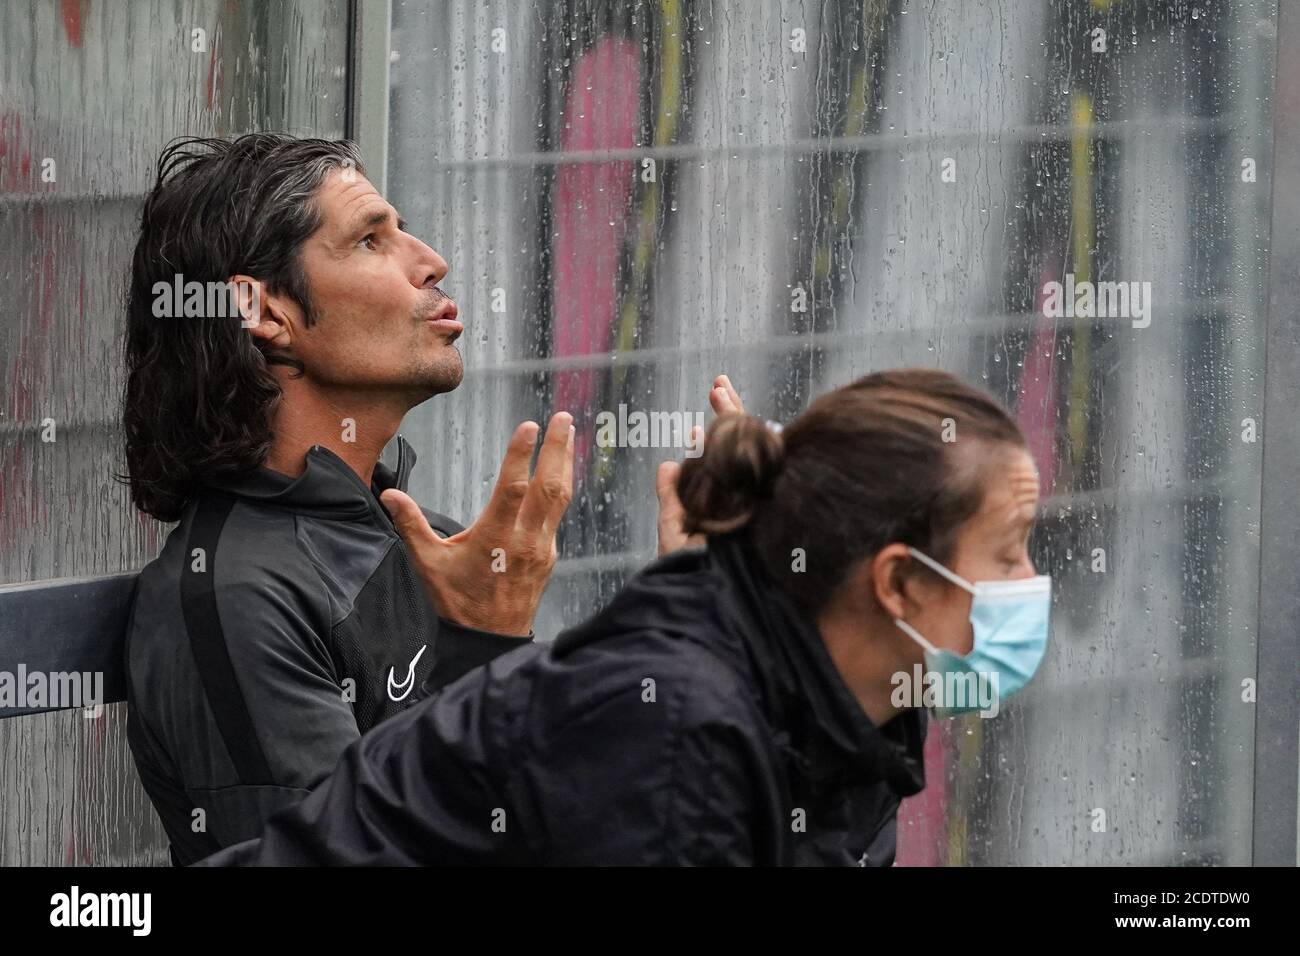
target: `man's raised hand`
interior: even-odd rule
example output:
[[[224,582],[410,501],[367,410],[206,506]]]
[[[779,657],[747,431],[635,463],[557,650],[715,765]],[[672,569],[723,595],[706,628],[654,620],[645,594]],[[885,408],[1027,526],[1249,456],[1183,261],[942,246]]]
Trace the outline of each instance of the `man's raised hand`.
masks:
[[[572,417],[564,411],[552,416],[531,478],[529,468],[540,428],[534,421],[518,425],[507,448],[493,493],[479,519],[471,526],[449,538],[441,538],[432,530],[416,502],[401,491],[389,488],[380,497],[390,514],[433,603],[441,617],[467,627],[511,635],[527,636],[557,557],[556,531],[572,496],[574,450]]]

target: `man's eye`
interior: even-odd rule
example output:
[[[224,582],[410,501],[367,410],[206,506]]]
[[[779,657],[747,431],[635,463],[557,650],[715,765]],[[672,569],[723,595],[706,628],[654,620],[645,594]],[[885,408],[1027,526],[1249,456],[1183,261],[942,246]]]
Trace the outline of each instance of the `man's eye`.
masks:
[[[373,244],[376,239],[375,234],[372,233],[365,236],[358,244],[360,245],[364,245],[368,248],[374,249]]]

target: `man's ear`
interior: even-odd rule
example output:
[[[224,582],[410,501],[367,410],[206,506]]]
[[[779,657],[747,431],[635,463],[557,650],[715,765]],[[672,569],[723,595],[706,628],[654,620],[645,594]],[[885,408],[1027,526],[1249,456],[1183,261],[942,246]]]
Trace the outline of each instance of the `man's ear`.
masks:
[[[869,566],[870,586],[878,604],[890,618],[906,618],[909,608],[914,605],[906,590],[910,577],[911,558],[907,546],[900,543],[892,543],[881,549],[872,559]]]
[[[228,281],[234,289],[235,300],[241,317],[241,328],[247,329],[262,344],[274,349],[285,349],[292,343],[293,328],[281,297],[268,294],[264,282],[243,274],[232,276]]]

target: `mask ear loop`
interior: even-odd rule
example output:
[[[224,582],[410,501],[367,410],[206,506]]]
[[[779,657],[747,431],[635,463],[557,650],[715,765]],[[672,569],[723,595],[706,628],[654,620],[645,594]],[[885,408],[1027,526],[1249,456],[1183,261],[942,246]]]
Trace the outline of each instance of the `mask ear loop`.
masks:
[[[909,547],[909,553],[934,571],[954,584],[964,589],[973,595],[977,593],[976,588],[970,583],[950,570],[946,567],[913,547]]]
[[[938,562],[913,547],[909,547],[909,553],[924,564],[949,581],[975,595],[977,590],[968,582]],[[900,618],[895,618],[894,623],[928,652],[937,655],[940,651],[929,642],[912,626]]]
[[[913,627],[905,621],[900,618],[895,618],[894,623],[916,642],[922,646],[928,653],[937,654],[938,650],[929,642]]]

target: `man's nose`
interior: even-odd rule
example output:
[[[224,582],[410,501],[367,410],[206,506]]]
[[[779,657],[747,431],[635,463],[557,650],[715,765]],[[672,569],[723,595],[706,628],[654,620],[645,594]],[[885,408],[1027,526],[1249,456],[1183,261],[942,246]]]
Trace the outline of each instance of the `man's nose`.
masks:
[[[418,244],[417,267],[415,272],[413,284],[421,288],[427,285],[437,284],[448,274],[449,267],[446,261],[434,250],[422,242],[415,240]]]

